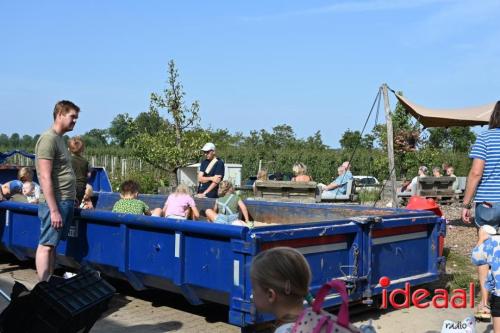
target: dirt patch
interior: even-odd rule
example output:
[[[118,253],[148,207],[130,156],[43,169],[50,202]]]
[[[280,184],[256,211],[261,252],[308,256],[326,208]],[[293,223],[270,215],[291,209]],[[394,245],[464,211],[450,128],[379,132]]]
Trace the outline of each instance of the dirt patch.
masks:
[[[472,249],[475,245],[477,241],[477,229],[474,223],[466,224],[461,220],[461,215],[462,209],[459,204],[454,204],[443,206],[441,208],[445,217],[448,221],[446,238],[445,239],[445,247],[448,247],[451,251],[464,256],[470,257]],[[474,210],[471,215],[474,216]]]

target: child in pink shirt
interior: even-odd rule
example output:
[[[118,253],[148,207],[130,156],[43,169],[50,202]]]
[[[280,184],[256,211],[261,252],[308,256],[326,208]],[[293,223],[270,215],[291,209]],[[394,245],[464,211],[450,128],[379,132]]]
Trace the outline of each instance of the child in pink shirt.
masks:
[[[183,184],[179,184],[174,193],[170,194],[167,199],[163,208],[163,216],[170,218],[182,219],[186,219],[191,216],[192,219],[194,220],[199,218],[199,212],[193,199],[190,194],[189,188]]]

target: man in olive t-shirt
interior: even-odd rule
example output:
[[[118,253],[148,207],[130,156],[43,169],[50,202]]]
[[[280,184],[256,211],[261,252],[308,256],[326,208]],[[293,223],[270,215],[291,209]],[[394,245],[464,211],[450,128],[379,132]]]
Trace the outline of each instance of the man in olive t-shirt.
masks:
[[[36,255],[36,262],[37,274],[40,281],[47,281],[53,272],[56,259],[56,247],[61,239],[65,239],[72,220],[76,194],[75,176],[71,165],[70,154],[62,136],[73,129],[78,117],[80,109],[73,102],[63,100],[56,104],[53,112],[54,122],[51,128],[42,134],[38,140],[35,149],[36,158],[35,162],[38,177],[46,202],[39,204],[38,215],[41,221],[41,232]]]

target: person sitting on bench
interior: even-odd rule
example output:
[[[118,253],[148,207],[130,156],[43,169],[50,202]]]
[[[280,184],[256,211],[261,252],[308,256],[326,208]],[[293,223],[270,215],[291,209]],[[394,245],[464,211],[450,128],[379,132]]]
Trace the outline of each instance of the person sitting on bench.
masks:
[[[308,182],[313,181],[311,176],[308,175],[307,171],[307,167],[305,164],[298,162],[300,163],[295,163],[293,166],[293,172],[294,176],[291,180],[291,181],[300,182]]]
[[[410,192],[414,191],[417,187],[418,177],[423,177],[427,176],[428,168],[425,166],[420,166],[418,170],[418,176],[414,177],[409,185],[407,186],[406,191],[406,192]]]
[[[345,195],[347,192],[347,186],[348,182],[353,180],[352,174],[349,170],[350,166],[349,162],[344,162],[338,169],[338,176],[331,184],[327,185],[322,188],[321,199],[334,199],[340,195]]]

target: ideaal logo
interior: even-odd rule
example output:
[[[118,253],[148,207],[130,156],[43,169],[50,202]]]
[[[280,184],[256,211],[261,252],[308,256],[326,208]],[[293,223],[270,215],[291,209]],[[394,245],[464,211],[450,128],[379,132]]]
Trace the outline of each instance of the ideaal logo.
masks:
[[[382,292],[382,303],[380,308],[385,309],[387,308],[389,304],[395,309],[408,308],[412,305],[418,308],[426,308],[432,305],[435,308],[447,308],[450,306],[455,309],[462,308],[466,308],[468,303],[470,308],[474,308],[474,300],[475,296],[474,291],[474,284],[472,281],[469,285],[468,294],[466,289],[455,289],[449,292],[445,289],[436,289],[432,292],[426,289],[422,288],[417,289],[412,292],[410,290],[411,285],[406,281],[404,289],[397,288],[389,292],[386,288],[390,285],[391,281],[388,277],[380,277],[379,283],[383,289]],[[402,297],[402,302],[398,303],[395,298],[400,294]],[[426,300],[431,296],[432,296],[431,300]]]

